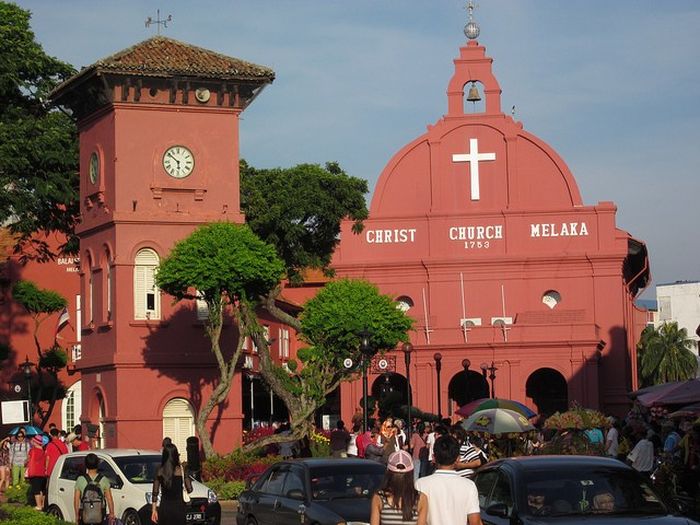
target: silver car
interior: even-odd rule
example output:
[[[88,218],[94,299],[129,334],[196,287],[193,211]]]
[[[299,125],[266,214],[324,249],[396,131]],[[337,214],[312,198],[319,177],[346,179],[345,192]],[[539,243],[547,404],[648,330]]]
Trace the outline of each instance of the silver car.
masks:
[[[86,452],[75,452],[60,456],[53,470],[48,483],[47,513],[65,520],[75,522],[73,503],[75,482],[78,477],[85,473],[85,456],[91,452],[97,455],[100,460],[98,472],[111,480],[111,490],[115,506],[115,514],[126,525],[150,525],[153,480],[161,461],[161,453],[151,450],[125,449],[105,449]],[[219,525],[221,518],[221,510],[216,494],[201,483],[193,480],[193,491],[190,495],[186,517],[188,524]]]

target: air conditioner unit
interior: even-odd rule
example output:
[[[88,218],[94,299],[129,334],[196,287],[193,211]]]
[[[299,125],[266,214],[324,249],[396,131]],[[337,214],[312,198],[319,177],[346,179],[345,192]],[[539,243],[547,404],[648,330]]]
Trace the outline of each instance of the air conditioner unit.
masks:
[[[460,325],[463,327],[470,328],[478,326],[482,326],[482,322],[481,318],[464,318],[460,320]]]
[[[513,324],[513,318],[511,317],[492,317],[491,320],[491,324],[494,326],[498,326],[500,327]]]

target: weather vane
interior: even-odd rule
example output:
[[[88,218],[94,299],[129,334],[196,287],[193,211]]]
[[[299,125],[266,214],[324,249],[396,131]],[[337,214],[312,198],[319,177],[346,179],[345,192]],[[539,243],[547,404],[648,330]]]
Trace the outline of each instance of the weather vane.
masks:
[[[474,40],[479,36],[480,32],[480,28],[478,24],[473,20],[473,11],[475,7],[473,0],[469,0],[466,7],[468,11],[468,22],[464,28],[464,33],[466,37],[470,40]]]
[[[161,25],[163,28],[167,28],[167,23],[172,21],[172,15],[168,15],[166,19],[161,20],[160,15],[160,11],[161,10],[157,9],[157,16],[155,20],[150,16],[146,19],[145,24],[146,29],[153,24],[157,25],[157,34],[160,35]]]

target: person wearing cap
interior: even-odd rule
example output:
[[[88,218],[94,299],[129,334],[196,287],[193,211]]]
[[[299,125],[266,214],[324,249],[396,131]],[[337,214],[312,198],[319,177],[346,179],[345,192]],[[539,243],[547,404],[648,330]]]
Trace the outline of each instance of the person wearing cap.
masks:
[[[87,451],[91,449],[88,444],[80,438],[80,436],[72,432],[67,436],[66,441],[69,445],[70,444],[73,452],[82,451]]]
[[[61,455],[68,453],[68,449],[65,443],[61,441],[59,436],[60,434],[58,429],[55,427],[50,430],[50,440],[46,446],[45,451],[45,465],[47,480],[49,479],[56,463]]]
[[[39,510],[43,510],[45,498],[46,478],[46,459],[43,447],[43,437],[39,435],[35,435],[31,440],[31,448],[28,453],[27,470],[27,477],[30,484],[31,493],[35,501],[35,509]]]
[[[387,469],[380,488],[373,496],[371,504],[371,512],[370,525],[423,525],[427,524],[428,502],[426,495],[416,490],[414,485],[413,476],[414,465],[410,454],[404,450],[400,450],[389,455],[387,463]]]
[[[471,525],[482,525],[477,488],[473,481],[458,474],[454,469],[459,457],[460,445],[451,435],[443,435],[436,440],[433,448],[435,461],[437,468],[432,475],[420,478],[415,483],[416,489],[425,494],[428,500],[428,525],[463,525],[467,523]]]

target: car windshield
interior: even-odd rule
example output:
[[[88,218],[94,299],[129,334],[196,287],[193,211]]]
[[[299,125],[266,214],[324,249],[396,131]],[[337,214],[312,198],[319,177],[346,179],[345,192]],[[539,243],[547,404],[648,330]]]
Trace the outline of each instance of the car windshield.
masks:
[[[373,465],[361,465],[337,467],[318,467],[310,469],[312,499],[317,500],[368,498],[377,490],[384,476],[384,470],[379,463],[375,469]]]
[[[525,486],[527,501],[527,514],[540,516],[558,516],[576,514],[667,514],[667,510],[650,486],[634,472],[621,469],[589,469],[576,467],[576,471],[564,468],[554,470],[530,471],[525,474]]]
[[[150,484],[153,483],[157,470],[161,463],[161,456],[153,454],[148,455],[138,455],[117,457],[113,458],[119,468],[128,481],[135,484],[146,483]]]

